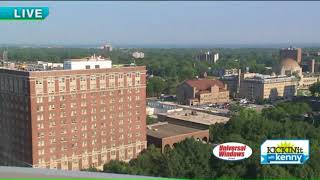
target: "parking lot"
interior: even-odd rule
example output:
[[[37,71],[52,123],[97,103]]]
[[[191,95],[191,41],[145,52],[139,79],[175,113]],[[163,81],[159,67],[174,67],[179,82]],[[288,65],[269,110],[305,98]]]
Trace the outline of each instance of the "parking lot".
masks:
[[[212,104],[200,105],[195,106],[195,107],[212,112],[221,113],[228,113],[230,105],[235,104],[237,104],[243,107],[244,107],[248,108],[253,109],[259,112],[263,109],[266,108],[274,106],[270,104],[268,104],[260,105],[252,103],[247,101],[233,100],[228,103],[216,103]]]

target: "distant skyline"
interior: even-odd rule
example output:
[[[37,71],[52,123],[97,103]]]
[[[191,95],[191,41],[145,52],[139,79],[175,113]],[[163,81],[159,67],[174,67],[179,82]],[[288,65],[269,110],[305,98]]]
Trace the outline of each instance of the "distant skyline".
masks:
[[[65,2],[1,2],[0,6],[48,6],[50,10],[49,17],[44,21],[0,21],[0,44],[59,45],[97,45],[109,42],[115,46],[141,46],[145,45],[154,46],[186,46],[184,47],[211,45],[257,45],[266,46],[282,44],[287,45],[320,45],[320,40],[319,36],[320,26],[318,22],[320,18],[320,2],[279,2],[275,1],[265,2],[193,2],[123,2],[77,2],[73,1]]]

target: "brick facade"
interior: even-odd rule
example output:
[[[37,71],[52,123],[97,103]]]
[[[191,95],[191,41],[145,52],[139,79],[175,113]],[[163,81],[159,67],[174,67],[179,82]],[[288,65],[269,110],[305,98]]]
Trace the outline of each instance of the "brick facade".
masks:
[[[177,87],[177,100],[179,104],[192,105],[197,105],[213,103],[224,103],[229,101],[229,92],[223,82],[218,80],[202,79],[197,79],[195,80],[188,80],[184,82]]]
[[[8,164],[20,163],[24,162],[36,167],[76,170],[92,167],[100,167],[111,159],[117,159],[127,161],[137,156],[146,146],[146,72],[145,67],[120,67],[108,69],[74,70],[44,71],[38,71],[30,72],[0,69],[0,76],[0,134],[1,146],[1,157]]]
[[[193,138],[198,141],[202,141],[204,143],[208,143],[209,141],[209,129],[195,127],[186,125],[176,124],[165,122],[159,122],[161,123],[157,123],[149,125],[148,124],[147,135],[147,141],[149,145],[153,144],[155,146],[161,149],[162,152],[164,152],[169,148],[173,148],[177,145],[176,144],[188,138]]]

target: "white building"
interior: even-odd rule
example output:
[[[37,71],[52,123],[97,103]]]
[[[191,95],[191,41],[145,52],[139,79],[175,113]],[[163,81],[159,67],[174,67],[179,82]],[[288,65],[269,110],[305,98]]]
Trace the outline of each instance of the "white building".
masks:
[[[137,58],[135,59],[140,59],[144,58],[144,53],[142,52],[137,52],[139,51],[132,53],[132,57]]]
[[[65,60],[64,63],[64,69],[78,70],[91,69],[95,69],[112,68],[112,61],[108,59],[105,59],[100,56],[97,56],[97,57],[94,55],[89,58],[79,59],[75,59]]]
[[[111,44],[106,44],[102,46],[101,49],[103,49],[109,52],[111,52],[113,49]]]
[[[210,51],[209,51],[202,53],[202,52],[198,55],[197,55],[195,59],[198,61],[203,61],[207,62],[211,64],[216,63],[219,59],[219,53],[214,53]]]
[[[214,59],[214,63],[216,63],[219,59],[219,53],[215,53],[214,56],[213,61]]]
[[[148,115],[157,115],[159,113],[165,113],[178,111],[182,111],[184,109],[177,106],[177,105],[166,102],[162,102],[157,100],[151,99],[147,99],[147,111]]]
[[[37,61],[37,63],[38,67],[39,67],[43,70],[53,70],[58,69],[56,70],[63,69],[63,63],[53,63],[41,61]]]
[[[4,50],[6,51],[3,51],[2,58],[3,61],[8,61],[8,51]]]

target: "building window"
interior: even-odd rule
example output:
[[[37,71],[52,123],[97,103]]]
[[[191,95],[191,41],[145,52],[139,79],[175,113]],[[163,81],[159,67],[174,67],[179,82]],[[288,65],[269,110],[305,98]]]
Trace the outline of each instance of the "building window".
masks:
[[[43,102],[43,98],[41,97],[37,97],[37,103],[42,103]]]
[[[42,79],[38,79],[37,81],[36,79],[36,94],[42,94],[43,92],[43,80]]]
[[[55,117],[55,113],[54,112],[50,112],[49,115],[49,119],[53,119]]]
[[[42,123],[38,123],[37,125],[38,129],[44,129],[44,124]]]
[[[39,142],[38,140],[38,147],[43,147],[45,144],[44,140],[40,140]]]
[[[124,135],[122,133],[119,138],[119,140],[123,140],[124,139]]]
[[[48,78],[47,81],[48,89],[48,93],[54,93],[55,91],[55,82],[54,78]]]
[[[56,143],[56,139],[55,138],[51,138],[50,141],[51,145],[52,144]]]
[[[36,85],[42,85],[42,80],[36,80]]]
[[[43,106],[39,105],[37,107],[37,112],[39,112],[43,111]]]
[[[56,147],[51,147],[50,149],[50,153],[54,153],[56,149]]]
[[[81,101],[81,107],[86,107],[86,101]]]
[[[72,124],[75,124],[77,122],[75,118],[74,117],[71,121]]]
[[[71,102],[70,105],[71,108],[75,108],[76,106],[76,102]]]
[[[140,78],[140,72],[136,72],[136,77]]]
[[[38,116],[37,114],[37,120],[40,121],[44,120],[43,114],[39,114]]]
[[[48,102],[53,102],[55,98],[54,96],[49,96],[48,98]]]
[[[56,124],[56,122],[54,121],[50,121],[49,123],[49,127],[54,127]]]
[[[66,105],[64,104],[60,104],[60,109],[65,109]]]
[[[65,96],[63,95],[60,96],[60,101],[65,101]]]
[[[71,111],[71,116],[76,116],[76,111]]]

